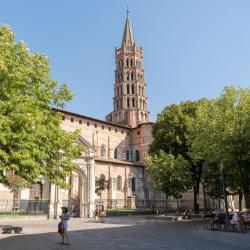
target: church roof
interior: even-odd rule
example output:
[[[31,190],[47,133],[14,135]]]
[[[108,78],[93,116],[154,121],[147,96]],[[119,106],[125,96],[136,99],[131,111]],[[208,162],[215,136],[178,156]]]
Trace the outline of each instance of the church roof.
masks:
[[[127,16],[125,25],[124,30],[122,42],[122,46],[125,45],[130,44],[128,45],[133,45],[135,44],[135,40],[132,29],[130,22],[129,16],[129,12],[127,10]]]

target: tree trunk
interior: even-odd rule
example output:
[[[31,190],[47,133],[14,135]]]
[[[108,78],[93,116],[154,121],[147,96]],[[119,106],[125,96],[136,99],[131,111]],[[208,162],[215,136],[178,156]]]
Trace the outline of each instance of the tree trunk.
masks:
[[[239,205],[239,211],[242,211],[242,203],[243,195],[240,189],[238,193],[239,197],[239,202],[238,207]]]
[[[167,215],[167,211],[168,207],[167,204],[168,200],[167,202],[168,197],[166,200],[165,209],[165,215]]]
[[[181,199],[178,199],[180,198],[176,199],[177,203],[178,214],[180,217],[181,213],[180,200]]]
[[[207,204],[206,195],[206,191],[204,181],[202,183],[203,188],[203,192],[204,204],[204,211],[207,215]]]
[[[199,204],[198,200],[199,196],[199,186],[198,188],[195,184],[195,186],[193,186],[193,193],[194,197],[193,202],[193,209],[195,214],[199,214]]]

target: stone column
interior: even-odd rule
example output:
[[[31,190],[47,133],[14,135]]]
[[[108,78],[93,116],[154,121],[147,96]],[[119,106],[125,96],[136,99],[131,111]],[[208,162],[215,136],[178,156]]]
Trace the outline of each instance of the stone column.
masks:
[[[95,204],[95,163],[94,159],[90,159],[89,164],[88,182],[89,182],[88,188],[89,206],[89,217],[93,217],[94,216]]]

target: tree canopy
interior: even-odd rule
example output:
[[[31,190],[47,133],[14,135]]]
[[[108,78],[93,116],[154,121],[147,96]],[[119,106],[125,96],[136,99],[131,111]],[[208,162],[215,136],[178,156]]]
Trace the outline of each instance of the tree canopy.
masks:
[[[0,29],[0,182],[5,182],[5,171],[12,171],[19,176],[31,183],[41,176],[44,176],[53,182],[61,186],[65,186],[65,178],[76,166],[72,161],[83,151],[83,147],[76,143],[79,136],[79,132],[67,133],[60,128],[61,118],[62,114],[52,111],[51,107],[63,108],[66,102],[70,101],[74,96],[66,84],[60,85],[55,80],[50,77],[50,71],[49,60],[45,55],[37,53],[31,53],[25,43],[21,41],[17,42],[14,34],[9,27],[1,24]]]

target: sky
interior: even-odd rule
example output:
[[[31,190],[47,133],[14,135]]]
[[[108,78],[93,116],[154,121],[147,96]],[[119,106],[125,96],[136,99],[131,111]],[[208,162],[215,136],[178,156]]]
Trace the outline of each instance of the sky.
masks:
[[[66,110],[100,119],[104,119],[107,114],[112,111],[112,106],[115,63],[114,52],[116,47],[120,47],[125,22],[127,5],[130,11],[130,18],[137,45],[144,48],[144,60],[145,76],[151,121],[155,121],[157,114],[170,104],[188,100],[197,100],[204,97],[212,98],[217,97],[226,86],[250,87],[250,0],[125,0],[44,0],[40,1],[28,0],[0,0],[0,23],[9,24],[16,35],[17,40],[24,40],[32,52],[38,52],[46,54],[50,60],[52,77],[62,83],[67,83],[75,95],[74,99],[65,107]]]

